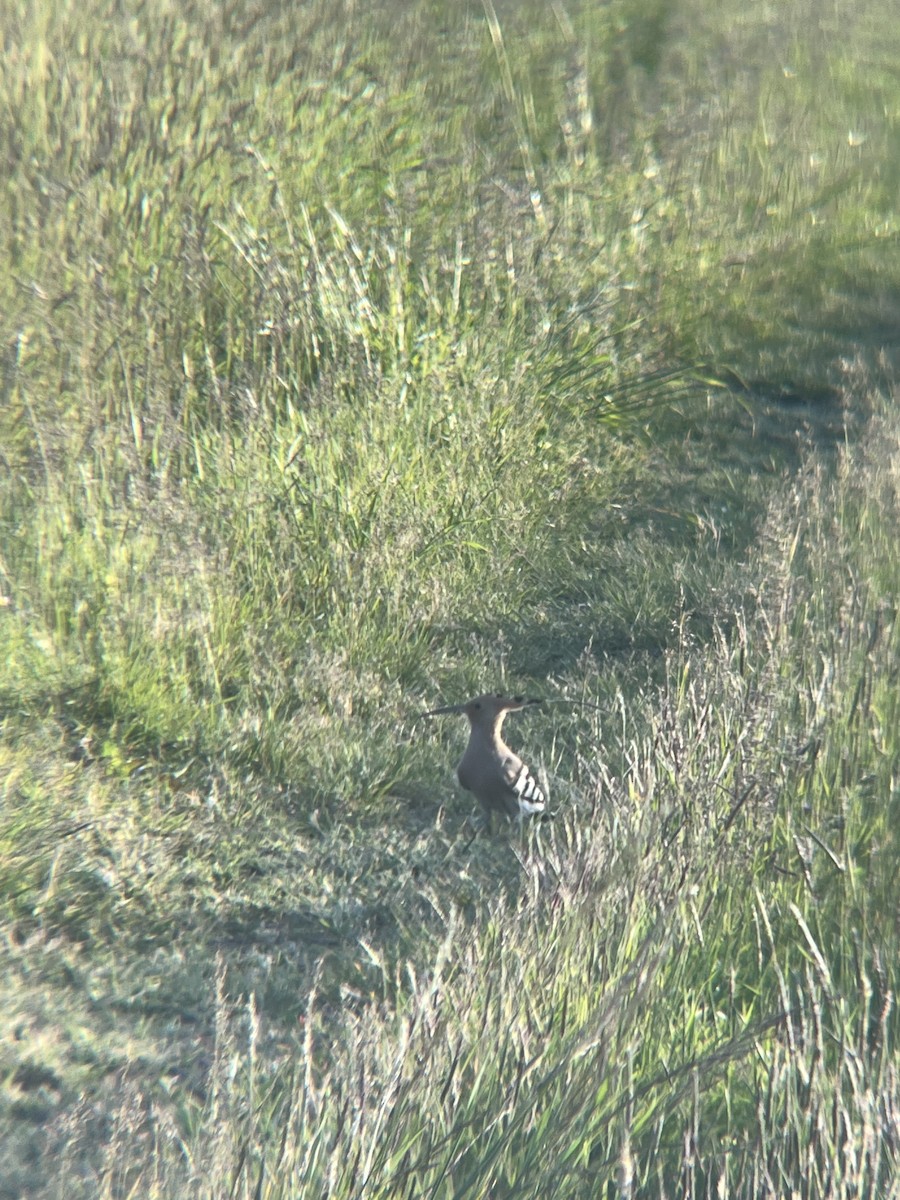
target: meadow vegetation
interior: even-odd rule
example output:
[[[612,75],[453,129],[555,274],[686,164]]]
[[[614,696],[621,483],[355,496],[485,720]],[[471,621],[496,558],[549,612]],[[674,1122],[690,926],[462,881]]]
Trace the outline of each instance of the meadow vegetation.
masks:
[[[388,2],[5,0],[0,78],[0,1023],[0,1197],[259,1197],[900,1196],[900,1064],[896,999],[900,953],[900,439],[896,379],[900,317],[900,26],[888,0],[802,0],[789,6],[686,0]],[[501,687],[553,702],[509,722],[510,739],[546,777],[557,820],[525,835],[478,833],[452,775],[465,730],[416,719],[421,710]]]

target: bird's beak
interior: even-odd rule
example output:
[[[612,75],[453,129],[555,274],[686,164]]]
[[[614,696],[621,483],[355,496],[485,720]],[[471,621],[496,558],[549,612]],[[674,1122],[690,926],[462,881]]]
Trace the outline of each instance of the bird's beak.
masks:
[[[465,712],[466,704],[459,704],[441,707],[420,714],[420,719],[437,715],[454,714],[459,714]]]

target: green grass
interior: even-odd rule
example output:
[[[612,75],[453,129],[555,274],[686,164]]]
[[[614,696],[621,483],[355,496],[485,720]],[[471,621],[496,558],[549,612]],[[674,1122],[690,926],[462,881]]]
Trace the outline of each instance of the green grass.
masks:
[[[116,5],[10,4],[0,65],[0,639],[0,1196],[898,1196],[897,915],[898,426],[896,414],[900,37],[889,5],[870,0],[852,10],[705,3],[309,5]],[[510,723],[510,737],[547,776],[557,822],[536,832],[474,837],[452,771],[465,731],[417,714],[489,687],[529,690],[557,702]]]

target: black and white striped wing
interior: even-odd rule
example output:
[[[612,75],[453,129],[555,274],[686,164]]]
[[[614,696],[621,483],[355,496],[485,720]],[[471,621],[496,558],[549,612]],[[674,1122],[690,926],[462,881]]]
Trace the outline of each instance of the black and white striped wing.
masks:
[[[544,812],[546,807],[546,796],[535,778],[526,765],[522,764],[515,778],[511,781],[510,786],[514,794],[519,811],[523,816],[532,816]]]

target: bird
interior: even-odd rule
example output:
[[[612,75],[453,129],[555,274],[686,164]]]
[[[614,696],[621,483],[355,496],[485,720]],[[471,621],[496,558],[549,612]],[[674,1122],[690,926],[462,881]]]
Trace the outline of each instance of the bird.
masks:
[[[543,703],[541,699],[485,693],[463,703],[436,708],[422,715],[426,717],[449,714],[463,714],[469,719],[470,735],[466,749],[457,767],[457,776],[462,787],[475,795],[486,814],[489,826],[494,814],[517,819],[521,825],[526,817],[549,818],[544,791],[522,759],[505,743],[501,735],[501,728],[507,713]]]

